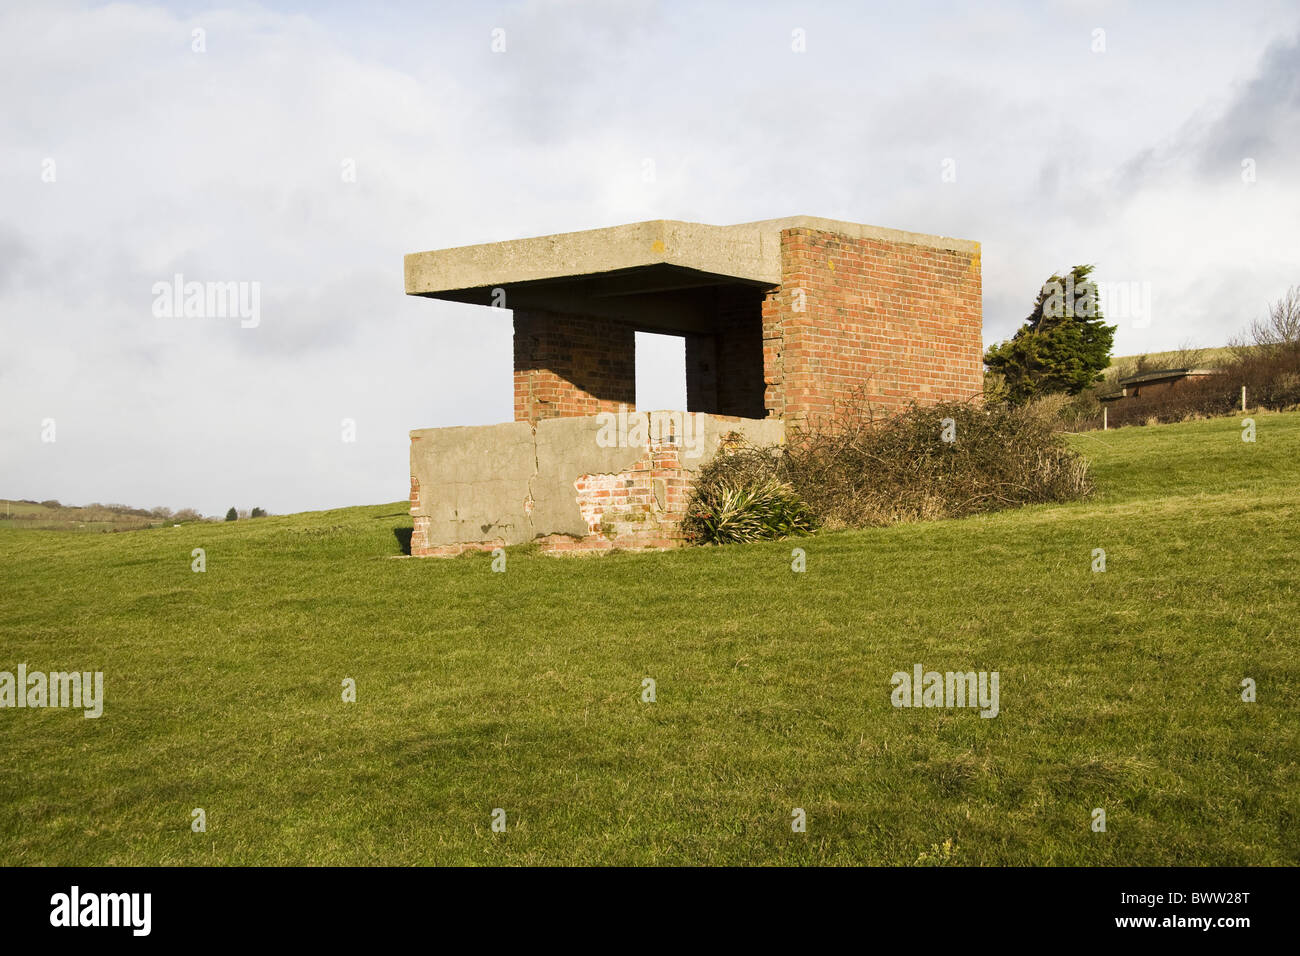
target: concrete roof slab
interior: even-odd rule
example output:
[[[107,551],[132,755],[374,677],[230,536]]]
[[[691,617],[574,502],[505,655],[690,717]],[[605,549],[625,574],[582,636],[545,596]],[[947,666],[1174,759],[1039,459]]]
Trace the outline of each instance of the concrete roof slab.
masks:
[[[671,220],[655,220],[591,230],[414,253],[405,256],[405,289],[408,294],[474,302],[485,300],[484,290],[522,284],[603,276],[611,278],[632,275],[639,274],[647,293],[669,291],[665,278],[684,271],[714,284],[734,282],[773,287],[781,283],[780,233],[787,228],[805,228],[860,238],[870,238],[978,253],[979,243],[808,216],[798,216],[727,226],[720,226]]]

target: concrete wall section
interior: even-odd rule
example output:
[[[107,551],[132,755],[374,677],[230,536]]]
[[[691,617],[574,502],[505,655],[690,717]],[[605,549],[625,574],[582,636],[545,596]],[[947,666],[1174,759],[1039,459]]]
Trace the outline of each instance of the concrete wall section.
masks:
[[[532,427],[526,421],[489,426],[428,429],[411,432],[411,513],[417,520],[412,549],[422,530],[440,541],[492,541],[514,545],[532,538],[521,504],[528,498],[535,471],[535,446]],[[514,509],[499,508],[497,503],[517,500],[521,507]]]
[[[695,475],[731,434],[762,445],[781,443],[785,431],[782,422],[671,412],[626,412],[479,427],[428,429],[411,432],[411,512],[415,522],[410,551],[417,556],[441,555],[539,541],[546,550],[608,550],[614,548],[667,548],[682,543],[680,526]]]

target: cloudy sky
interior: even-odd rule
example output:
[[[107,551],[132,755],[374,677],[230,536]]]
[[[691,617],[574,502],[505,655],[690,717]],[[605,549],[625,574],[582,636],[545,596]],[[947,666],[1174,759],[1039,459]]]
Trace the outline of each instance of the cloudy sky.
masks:
[[[1103,282],[1146,284],[1152,315],[1118,318],[1117,353],[1222,343],[1300,277],[1300,5],[1293,3],[734,3],[537,0],[509,3],[76,4],[51,1],[0,6],[0,497],[195,507],[208,514],[258,505],[278,513],[405,498],[410,428],[502,422],[512,418],[510,313],[403,296],[403,253],[663,217],[724,224],[805,213],[982,241],[986,343],[1011,335],[1046,276],[1080,262],[1094,262]],[[179,273],[190,281],[259,283],[260,321],[158,316],[153,287]],[[651,405],[680,404],[680,352],[647,349],[640,368],[668,390],[642,394]],[[343,419],[355,421],[355,441],[343,441]]]

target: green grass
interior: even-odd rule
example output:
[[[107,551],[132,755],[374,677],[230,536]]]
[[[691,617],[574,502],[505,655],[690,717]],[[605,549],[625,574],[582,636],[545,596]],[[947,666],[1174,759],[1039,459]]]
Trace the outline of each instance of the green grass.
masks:
[[[769,543],[653,554],[564,559],[512,551],[505,574],[491,572],[491,558],[402,559],[394,529],[410,527],[404,504],[98,536],[0,529],[0,670],[104,670],[107,703],[98,721],[67,710],[0,710],[0,863],[11,864],[673,864],[1293,864],[1300,860],[1298,601],[1300,414],[1257,414],[1258,442],[1244,445],[1235,418],[1074,436],[1093,461],[1100,494],[1087,503]],[[894,710],[889,676],[918,662],[936,670],[999,670],[1001,716],[982,720],[974,710]],[[791,808],[807,810],[808,833],[791,833]],[[807,550],[807,572],[790,572],[792,546]],[[1258,681],[1258,702],[1239,700],[1244,676]],[[207,810],[208,832],[190,832],[193,807]],[[357,680],[358,703],[341,702],[342,678]],[[1106,808],[1107,833],[1090,831],[1092,808]],[[207,572],[190,571],[192,548],[206,548]],[[1092,549],[1106,549],[1107,572],[1090,571]],[[494,807],[507,810],[507,832],[490,831]],[[657,681],[657,702],[639,700],[644,677]]]

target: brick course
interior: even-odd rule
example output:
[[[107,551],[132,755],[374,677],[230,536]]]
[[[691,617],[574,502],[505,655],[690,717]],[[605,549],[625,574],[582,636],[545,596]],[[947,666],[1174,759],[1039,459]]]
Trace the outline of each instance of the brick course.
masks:
[[[617,411],[620,404],[633,409],[635,402],[635,332],[632,326],[607,320],[560,313],[515,311],[514,317],[514,420],[533,421],[548,418],[594,415],[604,411]]]
[[[897,410],[912,400],[923,402],[978,400],[982,392],[982,297],[979,255],[894,241],[859,239],[807,229],[791,229],[781,232],[783,284],[762,302],[766,413],[793,423],[833,413],[836,403],[852,401],[858,389],[873,406],[885,411]]]
[[[837,404],[864,398],[880,411],[895,411],[913,400],[923,402],[979,400],[982,390],[982,296],[979,254],[882,239],[862,239],[802,227],[781,231],[782,285],[766,293],[741,283],[712,289],[714,329],[685,335],[688,410],[742,417],[774,417],[793,423],[833,414]],[[635,327],[603,318],[545,312],[515,313],[515,421],[589,415],[635,406]]]

